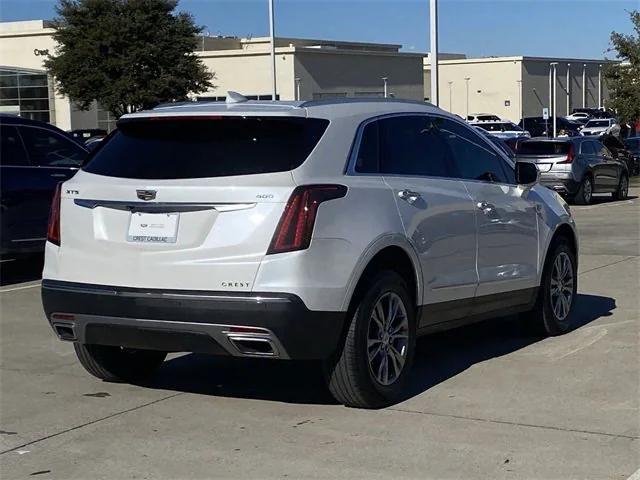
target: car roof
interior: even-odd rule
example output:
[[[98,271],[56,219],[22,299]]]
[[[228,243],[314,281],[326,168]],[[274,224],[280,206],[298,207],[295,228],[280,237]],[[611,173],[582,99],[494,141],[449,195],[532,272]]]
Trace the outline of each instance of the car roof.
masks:
[[[426,102],[410,100],[377,98],[336,98],[307,101],[257,101],[251,100],[234,103],[216,102],[187,102],[161,105],[153,109],[125,115],[121,118],[126,120],[138,118],[172,116],[204,116],[215,115],[242,116],[284,116],[325,118],[329,119],[357,115],[368,115],[373,116],[396,112],[437,112],[441,115],[444,111]]]
[[[48,128],[56,130],[60,130],[58,128],[48,123],[30,119],[22,117],[16,114],[4,113],[0,113],[0,123],[5,124],[10,124],[15,125],[19,124],[24,125],[30,125],[39,126],[44,128]]]

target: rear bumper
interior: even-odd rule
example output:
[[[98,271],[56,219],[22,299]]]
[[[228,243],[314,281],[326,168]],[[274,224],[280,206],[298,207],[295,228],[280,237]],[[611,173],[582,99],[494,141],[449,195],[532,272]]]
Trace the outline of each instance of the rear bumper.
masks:
[[[550,172],[546,172],[541,174],[540,181],[541,184],[563,195],[575,195],[580,187],[580,182],[575,181],[571,173],[567,174],[558,174]]]
[[[346,312],[330,312],[310,311],[296,295],[276,293],[245,293],[144,289],[73,283],[45,279],[42,283],[42,300],[47,319],[60,339],[86,343],[170,351],[182,351],[237,356],[256,356],[289,359],[320,359],[329,357],[335,350],[342,335]]]

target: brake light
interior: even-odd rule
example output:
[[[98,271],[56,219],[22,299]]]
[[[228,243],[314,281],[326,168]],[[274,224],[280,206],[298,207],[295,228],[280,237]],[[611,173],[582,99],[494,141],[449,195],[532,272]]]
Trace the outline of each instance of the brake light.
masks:
[[[61,192],[61,183],[58,183],[56,187],[50,209],[48,224],[47,241],[59,246],[60,244],[60,214]]]
[[[557,163],[562,164],[569,164],[573,162],[575,158],[575,154],[574,145],[570,143],[569,148],[566,160]]]
[[[316,217],[318,207],[322,202],[343,197],[347,194],[347,187],[340,185],[307,185],[298,187],[292,193],[283,212],[269,247],[267,254],[281,253],[305,249],[309,247]]]

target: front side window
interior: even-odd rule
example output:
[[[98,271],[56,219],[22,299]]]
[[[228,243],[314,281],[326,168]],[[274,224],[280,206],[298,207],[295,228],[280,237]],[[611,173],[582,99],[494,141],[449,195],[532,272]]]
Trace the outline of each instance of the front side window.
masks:
[[[440,127],[453,154],[454,163],[461,179],[508,183],[515,183],[515,175],[510,166],[504,165],[504,161],[494,152],[490,148],[476,133],[448,119],[443,119]]]
[[[72,141],[54,132],[45,129],[33,127],[21,126],[20,133],[29,154],[32,165],[48,167],[80,167],[86,155],[86,151]]]
[[[452,175],[451,164],[451,152],[438,126],[442,119],[415,115],[417,116],[400,116],[383,119],[379,121],[379,129],[381,153],[380,158],[381,173],[398,175],[448,177]]]

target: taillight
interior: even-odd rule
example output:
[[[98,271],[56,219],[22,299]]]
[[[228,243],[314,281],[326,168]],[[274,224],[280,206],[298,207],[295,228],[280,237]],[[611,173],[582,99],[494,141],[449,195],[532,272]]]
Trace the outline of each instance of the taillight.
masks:
[[[49,215],[47,236],[47,240],[52,243],[59,246],[60,244],[60,214],[61,192],[61,183],[58,183],[56,187],[52,202]]]
[[[343,197],[347,194],[347,187],[340,185],[308,185],[295,188],[288,201],[277,227],[268,250],[266,254],[273,254],[307,249],[310,244],[318,207],[322,202]]]
[[[575,154],[574,145],[570,143],[569,148],[566,160],[564,160],[560,162],[557,163],[561,164],[569,164],[573,162],[575,158]]]

